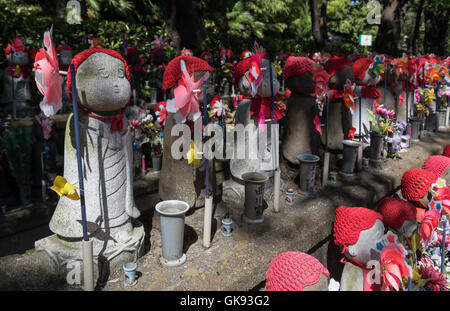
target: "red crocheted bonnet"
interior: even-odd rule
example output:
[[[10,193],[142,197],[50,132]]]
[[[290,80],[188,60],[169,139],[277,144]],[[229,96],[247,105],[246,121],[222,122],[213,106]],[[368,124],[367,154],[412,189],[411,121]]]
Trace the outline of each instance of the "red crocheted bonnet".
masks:
[[[56,50],[57,52],[62,50],[66,50],[73,51],[71,47],[67,46],[59,46],[55,48],[57,49]]]
[[[87,59],[92,55],[96,53],[104,53],[116,58],[120,60],[124,63],[125,71],[126,78],[130,81],[130,74],[126,60],[117,52],[113,50],[109,49],[101,48],[90,48],[78,54],[73,58],[71,63],[74,64],[75,74],[76,75],[77,70],[80,65]],[[67,93],[71,101],[72,98],[71,75],[70,65],[67,76]]]
[[[288,79],[289,77],[301,75],[305,73],[306,72],[313,72],[314,70],[314,61],[309,58],[305,57],[298,57],[290,56],[287,60],[283,70],[284,74],[284,79]]]
[[[358,81],[363,81],[365,75],[367,70],[372,63],[374,63],[374,60],[367,58],[360,58],[353,63],[353,68],[354,78]]]
[[[371,228],[375,223],[377,219],[383,221],[382,215],[370,209],[362,207],[352,207],[340,206],[335,210],[334,236],[335,244],[341,246],[346,246],[355,244],[358,241],[360,232]]]
[[[450,157],[450,145],[446,145],[448,146],[445,146],[443,151],[443,155],[447,157]]]
[[[414,219],[416,213],[416,209],[414,205],[404,200],[397,198],[387,197],[382,200],[378,205],[377,211],[383,216],[383,220],[384,224],[392,228],[397,230],[402,226],[405,221]]]
[[[438,177],[433,173],[427,170],[414,168],[407,171],[403,174],[401,181],[401,190],[403,198],[410,201],[417,201],[426,195],[431,185],[436,181]]]
[[[182,76],[182,72],[180,66],[180,61],[184,60],[187,70],[189,74],[199,71],[206,71],[213,72],[214,70],[207,62],[197,57],[193,56],[178,56],[169,62],[164,72],[162,89],[165,91],[175,86]]]
[[[448,157],[441,155],[432,155],[426,159],[422,166],[422,169],[426,170],[431,172],[438,177],[440,177],[447,169],[450,165],[450,160]]]
[[[347,59],[348,58],[340,57],[334,57],[329,59],[328,59],[324,65],[324,68],[330,76],[330,78],[334,75],[336,71],[341,70],[347,65],[352,66],[352,62]]]
[[[316,284],[319,280],[322,274],[329,278],[329,272],[317,259],[305,253],[300,252],[288,251],[279,254],[271,263],[267,272],[266,285],[266,291],[303,291],[304,287],[310,286]]]

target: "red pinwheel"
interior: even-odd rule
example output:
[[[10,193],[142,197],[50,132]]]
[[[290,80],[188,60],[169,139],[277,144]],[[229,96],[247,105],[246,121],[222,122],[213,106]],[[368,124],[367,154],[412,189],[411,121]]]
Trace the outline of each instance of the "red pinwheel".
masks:
[[[406,251],[399,245],[394,244],[384,247],[382,251],[380,260],[380,264],[382,268],[382,278],[383,282],[382,286],[382,290],[389,290],[393,287],[397,292],[399,289],[399,283],[403,289],[402,277],[406,277],[410,275],[410,268],[406,265],[405,260]]]
[[[39,90],[44,97],[40,104],[40,108],[47,117],[55,114],[62,106],[62,86],[61,82],[62,78],[59,74],[59,65],[55,47],[52,40],[53,27],[44,33],[44,47],[37,53],[34,64],[35,72],[35,78],[36,84]]]
[[[436,209],[431,209],[427,211],[426,211],[423,217],[423,219],[422,223],[419,228],[419,232],[424,241],[427,242],[438,225],[440,218],[440,214],[438,210]]]
[[[155,113],[156,117],[157,115],[158,127],[160,128],[164,128],[167,116],[166,102],[163,101],[158,103],[157,104],[154,109]]]

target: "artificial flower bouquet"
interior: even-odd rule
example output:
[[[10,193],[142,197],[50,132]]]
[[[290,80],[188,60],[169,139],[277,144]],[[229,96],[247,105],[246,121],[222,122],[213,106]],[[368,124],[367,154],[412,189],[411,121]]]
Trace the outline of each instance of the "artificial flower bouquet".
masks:
[[[372,130],[379,135],[385,136],[386,135],[393,132],[393,127],[395,120],[394,115],[395,117],[395,112],[392,110],[383,109],[383,105],[379,105],[374,111],[368,109],[369,115],[368,117],[371,123]]]

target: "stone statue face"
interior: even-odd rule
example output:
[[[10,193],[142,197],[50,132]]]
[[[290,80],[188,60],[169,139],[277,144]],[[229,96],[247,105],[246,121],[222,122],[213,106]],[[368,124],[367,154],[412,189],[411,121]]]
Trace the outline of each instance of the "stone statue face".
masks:
[[[126,106],[130,99],[131,95],[131,86],[125,75],[125,65],[121,60],[104,53],[94,53],[81,63],[77,70],[76,79],[78,94],[78,99],[82,105],[95,112],[114,112]]]
[[[310,94],[315,92],[315,88],[313,82],[313,73],[311,72],[307,72],[301,75],[290,77],[285,81],[286,85],[287,88],[294,94],[309,96]]]
[[[271,93],[270,74],[269,63],[272,68],[272,79],[274,96],[278,92],[280,88],[280,84],[278,80],[275,66],[267,59],[262,59],[261,69],[263,77],[258,88],[257,94],[262,97],[271,97]],[[241,79],[238,84],[239,89],[244,96],[251,96],[251,85],[248,78],[249,73],[248,70]]]
[[[371,249],[375,245],[375,241],[379,241],[383,237],[384,233],[384,226],[381,220],[377,219],[373,226],[366,230],[361,231],[358,240],[355,244],[348,246],[348,250],[350,255],[357,260],[360,264],[366,265],[369,260],[375,259],[372,254]]]
[[[334,75],[330,79],[330,84],[337,86],[338,88],[343,90],[344,86],[345,85],[347,80],[350,80],[352,84],[354,80],[353,69],[353,67],[349,65],[346,65],[343,69],[339,70],[336,71]]]
[[[399,228],[399,232],[404,233],[409,239],[414,234],[417,228],[417,221],[415,216],[414,219],[409,220],[405,221],[401,227]]]
[[[7,55],[6,57],[9,63],[13,64],[11,65],[16,65],[23,66],[29,63],[29,57],[27,52],[22,51],[20,52],[13,52]]]
[[[58,57],[59,65],[68,66],[69,66],[72,60],[73,56],[72,51],[68,50],[60,50],[58,53]]]

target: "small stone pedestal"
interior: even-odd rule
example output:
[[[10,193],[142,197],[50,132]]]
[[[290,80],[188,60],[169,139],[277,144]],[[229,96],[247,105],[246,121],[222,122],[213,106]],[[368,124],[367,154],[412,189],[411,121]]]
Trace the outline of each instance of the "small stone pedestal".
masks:
[[[127,223],[129,231],[129,235],[121,241],[115,241],[110,238],[106,241],[102,241],[103,236],[89,238],[94,240],[93,246],[94,262],[94,283],[99,278],[122,268],[123,264],[130,262],[135,262],[143,255],[144,251],[143,247],[145,234],[143,225],[137,221],[133,220],[133,224]],[[78,287],[83,285],[82,239],[66,239],[55,234],[35,242],[36,253],[40,255],[44,254],[48,256],[53,263],[55,272],[60,280],[66,280],[67,284]],[[99,255],[107,261],[99,263]],[[111,228],[111,233],[113,233],[115,228]],[[103,271],[100,271],[99,267],[103,267]]]

